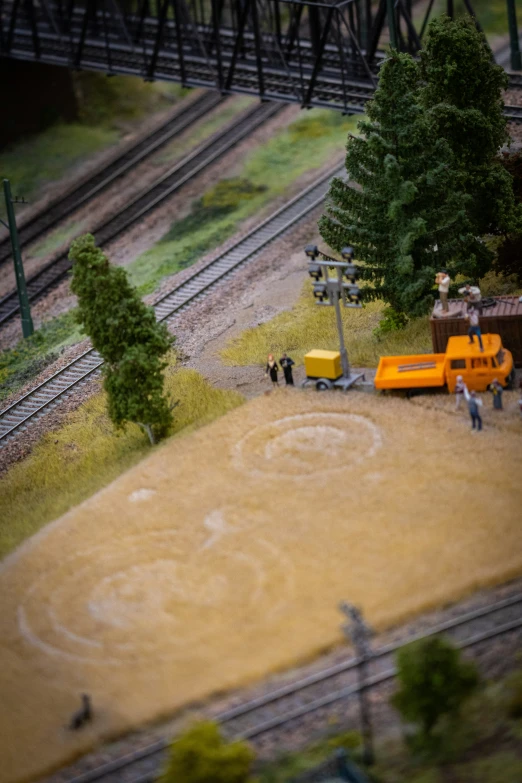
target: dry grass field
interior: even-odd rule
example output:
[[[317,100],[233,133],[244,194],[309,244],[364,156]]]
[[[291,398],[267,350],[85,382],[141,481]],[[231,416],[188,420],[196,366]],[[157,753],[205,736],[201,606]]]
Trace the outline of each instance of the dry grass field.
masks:
[[[520,422],[513,417],[495,420],[488,409],[486,431],[473,435],[465,412],[454,413],[449,399],[433,407],[356,392],[322,394],[283,389],[248,403],[193,434],[168,442],[103,490],[44,529],[5,560],[0,571],[1,614],[0,619],[0,779],[7,782],[33,777],[77,754],[96,742],[227,688],[235,687],[319,653],[340,641],[338,602],[343,599],[362,605],[370,623],[380,629],[430,607],[449,602],[481,586],[496,583],[522,573]],[[83,691],[92,694],[97,719],[83,733],[73,734],[64,728]]]

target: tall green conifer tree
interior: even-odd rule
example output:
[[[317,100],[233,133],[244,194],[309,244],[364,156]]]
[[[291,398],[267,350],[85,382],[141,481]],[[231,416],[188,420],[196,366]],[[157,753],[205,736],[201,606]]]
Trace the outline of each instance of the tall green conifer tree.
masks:
[[[499,157],[499,150],[509,139],[506,120],[503,114],[503,90],[507,87],[508,77],[503,68],[495,64],[490,48],[483,33],[479,32],[470,18],[464,17],[454,21],[447,17],[441,17],[430,24],[423,49],[420,54],[421,74],[424,84],[420,94],[420,102],[429,111],[438,135],[449,143],[461,174],[462,186],[470,198],[467,204],[467,212],[474,233],[479,236],[522,231],[522,209],[514,198],[512,178]],[[483,244],[479,274],[487,271],[494,255]]]
[[[156,323],[154,311],[143,303],[129,282],[124,269],[111,266],[107,258],[95,244],[94,236],[87,234],[74,241],[71,247],[69,257],[73,262],[73,277],[71,288],[78,298],[78,321],[82,324],[94,347],[104,359],[104,387],[107,393],[110,418],[117,427],[122,427],[128,420],[137,423],[144,428],[152,442],[166,433],[172,421],[171,410],[163,394],[163,371],[166,366],[165,355],[171,346],[172,340],[165,325]]]
[[[470,230],[466,214],[467,197],[462,191],[450,147],[445,140],[437,137],[433,124],[418,102],[419,68],[411,56],[393,51],[383,65],[374,99],[367,106],[368,119],[359,123],[360,137],[350,135],[347,145],[346,164],[348,183],[338,178],[331,183],[325,215],[320,219],[319,227],[323,240],[339,251],[344,245],[353,245],[357,260],[362,261],[361,278],[372,283],[364,288],[366,298],[379,298],[390,304],[396,312],[414,316],[424,314],[432,303],[435,273],[442,268],[455,269],[455,259],[467,259],[458,267],[471,275],[475,271],[477,243]]]

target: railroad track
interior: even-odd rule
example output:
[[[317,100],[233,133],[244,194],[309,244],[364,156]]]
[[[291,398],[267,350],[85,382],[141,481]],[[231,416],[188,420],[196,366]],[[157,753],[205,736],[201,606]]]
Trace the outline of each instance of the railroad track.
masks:
[[[342,176],[345,168],[337,168],[323,176],[298,196],[275,212],[203,269],[193,274],[188,280],[157,300],[154,307],[158,321],[167,321],[208,292],[209,288],[225,278],[240,266],[255,258],[267,244],[280,237],[322,203],[327,192],[331,177],[335,175]],[[103,362],[99,354],[93,349],[89,349],[0,413],[0,448],[19,431],[24,429],[42,415],[55,407],[98,373]]]
[[[221,724],[227,736],[252,740],[268,734],[290,728],[306,717],[352,699],[360,690],[357,679],[357,659],[352,658],[213,716]],[[417,636],[407,638],[408,642],[444,633],[461,649],[468,649],[522,628],[522,594],[517,594],[491,605],[457,616]],[[169,741],[161,740],[78,775],[69,776],[60,772],[59,780],[63,783],[93,783],[98,780],[107,783],[153,783],[165,759]],[[371,690],[395,679],[394,655],[406,643],[402,641],[375,649],[368,665],[368,685]]]
[[[522,106],[505,106],[504,110],[504,114],[510,121],[518,123],[522,123]]]
[[[177,136],[225,99],[216,92],[206,92],[189,105],[184,107],[154,132],[125,151],[111,162],[73,190],[53,202],[43,211],[37,213],[19,228],[19,239],[21,248],[25,247],[39,238],[80,207],[102,192],[130,170]],[[9,235],[0,240],[0,265],[12,257]]]
[[[174,166],[150,187],[144,190],[116,214],[100,223],[92,230],[98,245],[102,247],[116,238],[133,224],[142,219],[177,191],[206,167],[220,158],[251,133],[284,108],[283,104],[267,103],[258,105],[244,114],[232,124],[214,135]],[[64,252],[41,268],[37,273],[27,280],[27,290],[30,301],[34,301],[47,293],[53,288],[66,276],[72,265],[68,257],[68,252]],[[0,300],[0,325],[9,321],[20,312],[17,291],[12,291]]]

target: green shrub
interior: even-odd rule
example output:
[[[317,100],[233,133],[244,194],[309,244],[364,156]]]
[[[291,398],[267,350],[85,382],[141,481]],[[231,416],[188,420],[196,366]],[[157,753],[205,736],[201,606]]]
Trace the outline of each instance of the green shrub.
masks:
[[[252,199],[267,189],[264,185],[256,185],[246,179],[238,178],[220,180],[216,185],[208,190],[201,199],[201,206],[205,209],[210,210],[214,213],[219,213],[231,211],[237,208],[245,201]]]
[[[105,363],[103,369],[104,387],[108,395],[109,416],[118,429],[130,421],[137,423],[147,432],[151,443],[166,435],[172,424],[172,415],[169,403],[163,392],[164,386],[163,372],[167,365],[166,355],[173,340],[165,324],[157,323],[153,309],[142,302],[136,290],[129,282],[125,269],[111,266],[108,259],[96,245],[93,235],[87,234],[76,239],[71,246],[69,257],[73,262],[73,278],[70,289],[78,296],[77,318],[89,336],[93,346],[101,355]]]
[[[403,313],[397,312],[391,307],[385,307],[383,310],[383,316],[377,328],[373,332],[376,337],[379,337],[390,332],[402,330],[408,322],[408,317]]]
[[[209,721],[196,724],[171,744],[169,758],[159,783],[246,783],[250,778],[250,772],[254,756],[253,752],[247,744],[241,741],[231,742],[224,740],[217,725]]]
[[[475,666],[471,663],[462,661],[460,651],[447,640],[442,637],[432,637],[417,641],[399,650],[397,658],[399,689],[392,698],[392,703],[405,719],[419,725],[420,729],[420,739],[426,741],[430,739],[432,732],[442,715],[456,716],[466,699],[471,695],[478,685],[478,676]]]

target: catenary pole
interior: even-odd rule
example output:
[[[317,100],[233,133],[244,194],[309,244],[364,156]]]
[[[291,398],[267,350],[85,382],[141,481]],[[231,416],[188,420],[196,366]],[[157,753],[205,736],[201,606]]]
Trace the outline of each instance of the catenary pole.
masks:
[[[17,288],[19,300],[21,316],[23,337],[26,338],[32,335],[34,330],[27,291],[16,224],[16,220],[11,192],[10,183],[8,179],[3,179],[5,199],[13,256]]]
[[[390,41],[391,46],[395,49],[399,49],[399,45],[397,31],[397,25],[395,4],[395,0],[387,0],[387,7],[388,25]]]
[[[522,59],[521,54],[516,12],[515,4],[515,0],[507,0],[507,9],[509,28],[511,56],[511,70],[522,70]]]

